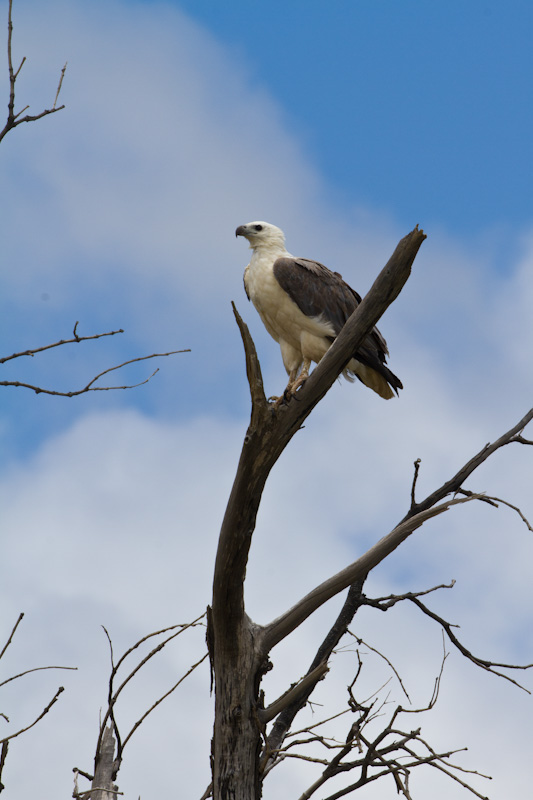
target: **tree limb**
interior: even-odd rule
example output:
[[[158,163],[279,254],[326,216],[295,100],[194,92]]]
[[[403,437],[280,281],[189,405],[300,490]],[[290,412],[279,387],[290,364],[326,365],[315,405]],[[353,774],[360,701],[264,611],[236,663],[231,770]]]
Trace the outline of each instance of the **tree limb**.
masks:
[[[95,376],[81,389],[63,392],[61,391],[48,389],[21,381],[0,381],[0,386],[11,387],[26,388],[32,390],[37,394],[43,394],[66,397],[71,397],[78,396],[85,393],[99,391],[108,391],[132,389],[147,384],[157,373],[160,368],[156,368],[149,377],[135,384],[129,384],[109,386],[95,386],[94,384],[105,375],[131,364],[156,358],[160,358],[191,351],[185,348],[185,350],[171,351],[164,353],[155,353],[147,356],[134,358],[102,371]],[[99,338],[97,337],[86,337],[89,338]]]
[[[478,498],[479,494],[466,497],[452,499],[432,508],[425,509],[403,521],[358,559],[350,565],[315,588],[294,606],[263,629],[263,646],[267,652],[293,631],[319,607],[356,580],[364,579],[369,572],[395,550],[403,541],[428,520],[445,512],[451,507]]]
[[[62,86],[67,64],[62,68],[54,100],[52,107],[43,111],[36,115],[27,115],[21,118],[21,114],[30,106],[26,106],[19,112],[15,114],[15,89],[16,81],[27,58],[23,58],[17,70],[14,70],[12,56],[12,35],[13,31],[12,16],[12,4],[13,0],[9,0],[8,17],[8,33],[7,48],[8,60],[9,82],[10,88],[8,106],[8,114],[6,123],[4,127],[0,132],[0,142],[8,132],[24,122],[32,122],[63,109],[65,105],[57,106],[58,99]]]
[[[77,334],[78,320],[74,326],[72,338],[59,340],[50,344],[35,348],[25,350],[0,358],[0,365],[11,360],[27,356],[32,357],[37,354],[66,344],[75,343],[80,343],[85,341],[98,339],[124,333],[123,329],[115,330],[88,336],[81,336]]]
[[[10,645],[12,641],[16,631],[24,616],[24,613],[21,612],[15,624],[14,625],[9,637],[0,654],[0,659],[2,658]]]
[[[263,724],[267,723],[293,703],[300,704],[303,697],[308,695],[316,686],[318,682],[324,678],[329,669],[327,662],[323,662],[309,672],[297,683],[266,708],[258,710],[258,715],[260,720]]]
[[[469,476],[498,449],[512,443],[531,444],[520,435],[533,418],[533,408],[531,408],[518,423],[492,443],[488,443],[474,456],[447,482],[419,503],[413,502],[404,520],[430,507],[448,495],[456,493]]]
[[[313,675],[316,668],[322,663],[328,660],[341,639],[348,630],[348,626],[352,621],[356,612],[362,603],[362,593],[363,581],[356,581],[351,585],[342,608],[335,622],[320,646],[309,668],[307,675]],[[290,705],[281,712],[268,736],[265,749],[265,754],[268,759],[270,753],[278,751],[294,720],[299,711],[303,708],[318,682],[318,678],[310,683],[305,693],[294,699]]]
[[[489,443],[472,458],[447,482],[419,503],[414,502],[414,481],[411,494],[412,500],[410,509],[403,519],[395,529],[371,548],[357,561],[317,587],[286,613],[264,628],[264,645],[267,652],[306,619],[313,611],[356,579],[361,579],[429,518],[444,512],[453,505],[473,499],[484,500],[485,495],[468,493],[463,498],[456,498],[438,505],[434,505],[452,493],[458,493],[464,481],[488,458],[499,449],[511,443],[530,444],[521,435],[524,429],[533,418],[533,409],[530,409],[521,420],[493,443]],[[519,512],[523,520],[529,525],[523,514]]]
[[[64,687],[59,687],[59,688],[53,698],[33,722],[26,726],[20,729],[14,733],[0,739],[0,743],[6,742],[10,740],[19,736],[32,728],[49,712],[52,707],[57,701],[60,695],[64,691]]]
[[[454,646],[470,661],[483,669],[507,680],[530,694],[532,692],[504,673],[500,672],[493,668],[497,667],[516,670],[524,670],[533,668],[533,664],[521,665],[514,665],[489,661],[478,657],[473,654],[460,642],[451,629],[452,625],[431,610],[415,596],[408,596],[407,598],[421,609],[425,614],[439,623]]]

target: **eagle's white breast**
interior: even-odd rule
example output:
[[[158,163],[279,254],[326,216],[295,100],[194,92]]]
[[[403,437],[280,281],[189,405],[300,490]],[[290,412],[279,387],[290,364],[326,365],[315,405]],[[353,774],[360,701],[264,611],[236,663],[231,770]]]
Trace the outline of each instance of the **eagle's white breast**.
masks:
[[[305,357],[317,362],[321,359],[331,343],[324,337],[335,334],[332,327],[320,318],[307,317],[285,291],[281,287],[274,274],[273,267],[276,258],[280,256],[291,257],[286,251],[274,254],[269,252],[261,253],[256,250],[245,271],[244,280],[247,292],[258,312],[268,332],[280,345],[284,364],[288,372],[299,367]]]

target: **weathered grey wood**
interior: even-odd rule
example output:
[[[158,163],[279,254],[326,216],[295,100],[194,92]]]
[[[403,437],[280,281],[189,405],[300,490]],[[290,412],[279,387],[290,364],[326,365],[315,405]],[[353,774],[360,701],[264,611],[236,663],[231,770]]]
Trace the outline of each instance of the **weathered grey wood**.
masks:
[[[104,730],[96,760],[94,778],[92,783],[90,796],[91,800],[117,800],[118,794],[118,786],[114,784],[115,766],[115,739],[112,726],[110,725]]]

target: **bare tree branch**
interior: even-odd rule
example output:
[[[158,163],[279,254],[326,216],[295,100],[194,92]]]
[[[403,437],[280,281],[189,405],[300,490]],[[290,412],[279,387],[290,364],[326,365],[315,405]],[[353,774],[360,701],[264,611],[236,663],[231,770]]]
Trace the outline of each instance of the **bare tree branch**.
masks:
[[[4,766],[7,755],[9,745],[9,741],[3,741],[0,753],[0,793],[5,787],[3,783],[1,779]]]
[[[59,687],[56,693],[52,699],[49,703],[34,721],[28,725],[20,729],[16,732],[5,737],[0,739],[0,743],[6,742],[17,737],[22,734],[34,727],[50,710],[57,701],[60,695],[64,691],[64,687]]]
[[[2,772],[7,755],[9,741],[19,736],[32,728],[47,714],[58,699],[60,694],[65,690],[60,686],[54,697],[32,723],[0,739],[0,743],[2,746],[0,753],[0,793],[4,787],[1,781]],[[74,670],[78,669],[74,667],[54,666],[46,666],[29,669],[8,678],[0,682],[0,687],[9,683],[30,673],[43,670],[56,669],[63,669]],[[12,642],[19,625],[24,617],[24,613],[20,613],[5,644],[0,653],[0,659],[4,656],[8,648]],[[9,723],[8,717],[4,714],[0,714],[5,720]]]
[[[530,531],[533,532],[533,528],[531,524],[523,513],[520,508],[505,500],[497,497],[485,495],[479,498],[481,500],[488,503],[496,508],[501,504],[515,511]],[[459,489],[456,493],[459,494],[468,495],[473,494],[465,489]],[[520,438],[521,443],[529,443],[519,437],[515,437],[512,441],[516,441]]]
[[[39,347],[21,351],[5,357],[0,358],[0,365],[11,360],[27,356],[32,357],[37,354],[66,344],[77,343],[108,337],[124,333],[123,329],[115,330],[88,336],[81,336],[76,332],[80,321],[76,321],[74,326],[72,338],[59,340],[53,343]]]
[[[397,603],[406,600],[413,602],[425,614],[439,623],[449,639],[460,652],[470,661],[483,669],[507,680],[531,695],[530,691],[509,676],[494,669],[496,667],[515,670],[525,670],[533,668],[533,664],[517,665],[495,662],[479,658],[470,652],[459,640],[452,630],[453,627],[460,627],[447,621],[429,609],[419,598],[424,595],[441,588],[453,588],[455,581],[448,585],[441,585],[425,591],[414,593],[410,592],[400,595],[393,595],[383,598],[372,599],[363,595],[362,604],[386,611]]]
[[[439,505],[434,505],[447,496],[460,490],[463,483],[484,461],[500,448],[514,442],[525,443],[521,433],[533,417],[533,409],[529,410],[519,422],[492,444],[488,444],[459,470],[455,476],[419,503],[411,504],[410,510],[396,528],[351,565],[317,587],[290,610],[264,628],[264,643],[266,652],[285,637],[317,608],[348,585],[354,580],[364,578],[366,574],[386,557],[413,532],[430,518],[447,510],[452,506],[465,500],[483,499],[485,495],[466,493],[465,497],[451,500]]]
[[[504,673],[498,671],[494,667],[517,670],[525,670],[533,668],[533,664],[521,665],[516,665],[494,662],[480,658],[471,653],[459,640],[455,635],[451,629],[452,625],[434,612],[431,611],[426,605],[422,603],[418,597],[411,596],[407,598],[421,609],[425,614],[439,623],[454,646],[469,660],[476,665],[489,672],[505,679],[530,694],[531,692],[512,678]]]
[[[347,631],[350,624],[362,601],[362,581],[356,581],[350,587],[347,597],[335,622],[319,648],[309,668],[307,675],[314,675],[315,669],[328,660],[341,639]],[[296,699],[280,714],[267,738],[263,759],[269,759],[272,752],[278,751],[294,720],[299,711],[303,708],[314,689],[319,678],[310,682],[306,692]],[[264,769],[270,768],[273,763],[269,763]]]
[[[328,671],[327,661],[318,665],[296,684],[292,686],[280,697],[266,708],[259,710],[258,715],[260,720],[263,724],[267,723],[289,706],[293,704],[300,704],[304,696],[307,697],[310,692],[314,689],[319,681],[324,678]]]
[[[8,17],[8,33],[7,48],[10,91],[8,105],[8,114],[6,123],[4,127],[0,132],[0,142],[8,132],[24,122],[33,122],[63,109],[65,105],[57,106],[58,99],[62,86],[67,64],[62,68],[54,100],[52,107],[43,111],[36,115],[27,115],[21,118],[21,114],[30,106],[26,106],[20,111],[15,114],[15,89],[16,81],[26,60],[24,56],[17,70],[14,70],[12,56],[12,35],[13,31],[12,16],[12,0],[9,0]]]
[[[398,719],[402,713],[422,714],[432,709],[436,702],[444,665],[447,655],[444,650],[440,672],[436,679],[433,693],[428,705],[419,709],[405,709],[397,705],[377,735],[371,737],[365,732],[370,723],[382,714],[386,700],[374,709],[374,702],[368,706],[353,701],[352,689],[360,670],[349,688],[350,708],[358,715],[351,725],[343,743],[315,733],[309,737],[293,741],[277,754],[278,758],[297,758],[325,766],[322,773],[300,796],[299,800],[308,800],[331,779],[341,774],[354,771],[358,773],[357,779],[328,796],[329,800],[343,797],[377,780],[390,777],[394,780],[397,792],[403,795],[408,800],[412,800],[409,787],[410,774],[413,769],[422,766],[435,766],[479,798],[484,797],[472,786],[461,779],[456,773],[466,773],[485,778],[489,777],[473,770],[467,770],[448,760],[461,749],[437,752],[422,738],[420,728],[409,731],[398,728]],[[326,748],[326,757],[309,756],[306,751],[302,752],[294,748],[305,748],[311,743]],[[316,724],[298,733],[310,732],[316,728]],[[332,758],[331,751],[337,751]]]
[[[415,499],[415,492],[421,461],[420,457],[414,461],[414,473],[411,492],[411,507],[416,506]]]
[[[24,613],[21,612],[11,632],[9,637],[0,654],[0,660],[4,655],[11,643],[18,627],[24,617]]]
[[[369,605],[384,611],[393,606],[398,602],[413,597],[418,597],[423,596],[441,589],[452,589],[457,581],[453,580],[448,584],[443,584],[424,590],[417,592],[410,592],[400,595],[390,595],[383,597],[372,599],[365,596],[363,601],[365,605]]]
[[[411,506],[409,511],[404,519],[406,520],[410,517],[430,507],[448,495],[458,492],[468,477],[497,450],[511,443],[531,444],[522,437],[521,433],[533,418],[533,408],[531,408],[516,425],[497,439],[494,443],[488,443],[472,458],[449,480],[422,501]]]
[[[140,726],[151,712],[156,708],[181,685],[186,678],[190,676],[190,674],[208,658],[208,653],[205,653],[202,657],[187,670],[174,685],[149,707],[147,710],[132,727],[130,731],[124,739],[122,746],[122,752],[133,734]]]
[[[365,578],[369,571],[380,563],[417,529],[430,519],[445,512],[451,507],[478,498],[477,494],[468,497],[452,499],[432,508],[425,509],[403,521],[352,564],[322,583],[303,598],[294,606],[264,628],[263,633],[264,648],[268,651],[287,636],[318,608],[357,579],[361,580]]]
[[[76,667],[61,666],[53,665],[50,666],[38,667],[29,669],[24,671],[5,680],[0,683],[0,687],[12,681],[31,673],[44,670],[58,669],[76,671],[79,669]]]
[[[363,645],[371,651],[375,653],[386,662],[393,672],[400,686],[408,701],[410,702],[410,697],[398,672],[388,657],[372,646],[359,637],[358,637],[350,631],[346,632],[353,637],[357,642],[359,646]],[[362,605],[364,602],[362,600]]]
[[[123,390],[135,388],[146,384],[157,374],[159,368],[153,371],[149,377],[135,384],[129,384],[109,386],[95,386],[94,384],[105,375],[122,368],[131,364],[156,358],[160,358],[191,351],[187,349],[185,350],[171,351],[163,353],[156,353],[141,357],[134,358],[102,371],[95,376],[81,389],[64,392],[56,390],[52,390],[24,382],[18,381],[0,381],[0,386],[22,387],[32,390],[37,394],[43,394],[66,397],[72,397],[93,391],[102,391]],[[85,337],[88,338],[99,338],[97,337]]]

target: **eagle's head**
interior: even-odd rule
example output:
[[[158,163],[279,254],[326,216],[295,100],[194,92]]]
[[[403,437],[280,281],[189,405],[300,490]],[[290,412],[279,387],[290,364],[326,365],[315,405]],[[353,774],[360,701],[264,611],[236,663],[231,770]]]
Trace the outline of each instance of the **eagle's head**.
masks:
[[[270,247],[285,250],[285,238],[282,230],[274,225],[263,221],[254,221],[238,227],[235,232],[235,236],[242,236],[248,240],[252,249],[260,247]]]

